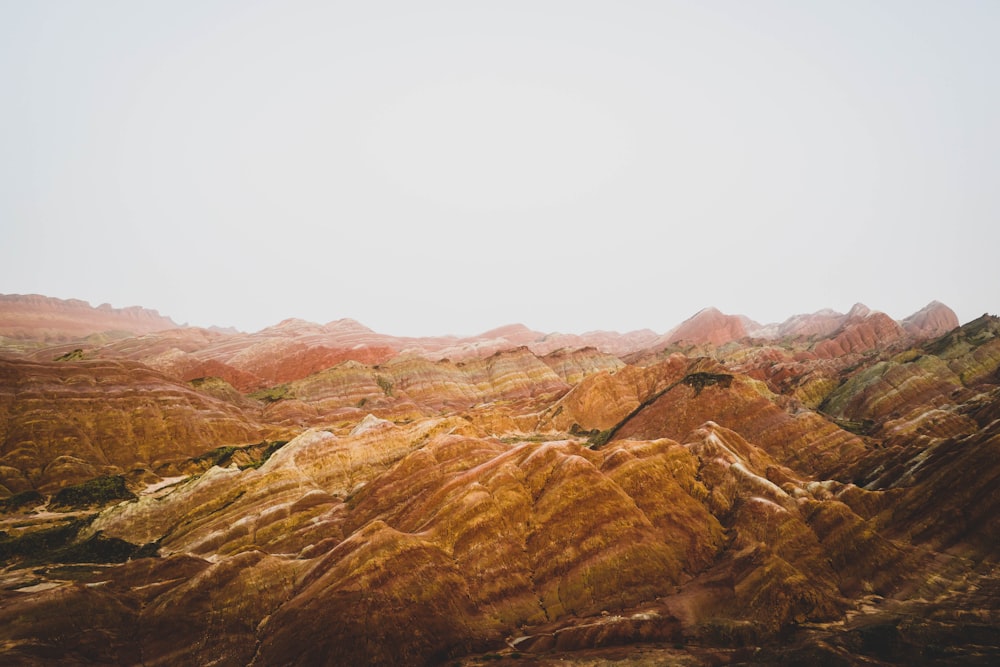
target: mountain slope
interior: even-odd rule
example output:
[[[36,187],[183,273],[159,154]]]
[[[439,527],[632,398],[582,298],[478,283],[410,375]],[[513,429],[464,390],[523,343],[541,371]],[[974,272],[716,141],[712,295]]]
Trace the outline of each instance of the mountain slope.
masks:
[[[996,484],[1000,477],[1000,319],[986,316],[928,340],[951,322],[934,304],[901,324],[863,307],[791,320],[780,336],[739,317],[740,337],[724,315],[718,339],[665,341],[625,353],[555,344],[521,325],[490,332],[478,341],[441,340],[466,355],[442,360],[426,346],[401,349],[353,321],[319,325],[292,319],[254,335],[180,328],[90,344],[12,345],[0,360],[0,582],[0,652],[12,664],[471,665],[501,659],[512,664],[783,664],[994,664],[1000,657],[1000,530]]]

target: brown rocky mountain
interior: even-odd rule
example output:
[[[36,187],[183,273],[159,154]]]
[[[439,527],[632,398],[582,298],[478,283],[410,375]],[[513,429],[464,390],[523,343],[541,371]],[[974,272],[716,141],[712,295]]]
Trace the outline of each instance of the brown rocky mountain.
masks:
[[[380,335],[349,319],[323,325],[291,320],[253,334],[176,327],[111,337],[63,339],[25,327],[0,353],[0,664],[434,665],[439,664],[831,665],[996,664],[1000,658],[1000,320],[989,315],[953,328],[951,310],[934,303],[899,323],[859,305],[845,315],[824,311],[765,326],[709,309],[667,334],[542,334],[516,324],[472,338],[406,339]]]

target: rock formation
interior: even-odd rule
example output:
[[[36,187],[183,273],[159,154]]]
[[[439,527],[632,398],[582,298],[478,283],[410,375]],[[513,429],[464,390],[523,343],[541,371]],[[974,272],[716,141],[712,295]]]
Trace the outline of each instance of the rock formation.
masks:
[[[0,662],[14,664],[418,665],[503,663],[656,664],[995,664],[1000,658],[1000,494],[1000,320],[987,316],[955,328],[945,307],[934,303],[901,323],[859,305],[843,316],[829,310],[762,327],[743,318],[705,310],[666,336],[596,334],[547,336],[516,324],[475,338],[403,339],[380,335],[348,319],[321,325],[291,319],[253,335],[182,327],[96,340],[51,338],[47,324],[0,349]]]

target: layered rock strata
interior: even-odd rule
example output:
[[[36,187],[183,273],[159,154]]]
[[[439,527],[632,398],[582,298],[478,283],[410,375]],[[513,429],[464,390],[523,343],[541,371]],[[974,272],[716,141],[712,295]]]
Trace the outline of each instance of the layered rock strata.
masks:
[[[16,664],[421,665],[507,661],[514,664],[596,663],[626,659],[657,664],[994,664],[1000,657],[1000,528],[995,488],[1000,470],[1000,324],[988,315],[927,342],[917,338],[951,323],[934,305],[900,324],[862,307],[788,325],[782,338],[753,339],[756,324],[737,318],[746,335],[672,344],[617,355],[595,347],[535,349],[536,332],[517,326],[490,332],[476,354],[444,359],[413,349],[357,347],[359,358],[322,355],[372,334],[353,321],[318,325],[292,320],[255,337],[180,328],[69,351],[62,344],[0,359],[0,430],[4,488],[0,490],[0,660]]]

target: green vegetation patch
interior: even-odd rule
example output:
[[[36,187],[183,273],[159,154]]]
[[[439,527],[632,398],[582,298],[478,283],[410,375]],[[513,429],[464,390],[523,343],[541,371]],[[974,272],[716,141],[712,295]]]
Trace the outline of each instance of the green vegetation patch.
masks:
[[[84,351],[78,348],[59,356],[54,358],[55,361],[69,361],[84,360]]]
[[[260,467],[269,459],[271,455],[285,445],[289,441],[275,441],[267,442],[265,441],[256,446],[265,445],[264,449],[260,454],[260,458],[257,459],[250,463],[240,466],[240,470],[252,469],[256,469]]]
[[[821,412],[822,415],[840,428],[856,435],[863,436],[868,436],[873,434],[876,430],[877,423],[872,419],[852,420],[837,418]]]
[[[546,442],[556,438],[548,434],[539,434],[519,435],[510,435],[499,438],[503,444],[515,444],[523,442],[531,442],[535,443]]]
[[[384,376],[380,375],[376,375],[375,380],[378,385],[385,395],[385,396],[390,397],[392,396],[393,384],[389,379]]]
[[[203,465],[207,468],[213,466],[226,467],[235,462],[240,470],[253,469],[258,468],[266,462],[272,454],[289,442],[280,439],[279,441],[266,441],[240,446],[223,446],[211,450],[191,459],[194,463]]]
[[[271,403],[286,399],[295,398],[289,385],[283,384],[272,387],[258,390],[247,395],[249,398],[267,403]]]
[[[76,508],[107,504],[124,500],[135,500],[136,496],[127,488],[123,474],[122,475],[103,476],[75,485],[63,488],[52,498],[51,506],[71,509]]]
[[[70,544],[59,550],[51,557],[51,562],[66,563],[119,563],[138,558],[158,557],[158,545],[154,543],[143,545],[136,545],[122,539],[105,537],[98,532],[82,542]]]
[[[82,541],[77,541],[80,530],[86,526],[93,517],[85,519],[76,519],[48,528],[27,532],[14,536],[0,531],[0,561],[18,560],[27,565],[59,563],[120,563],[134,558],[157,557],[158,548],[157,544],[136,545],[121,539],[104,537],[99,531]]]
[[[44,498],[37,490],[28,490],[16,494],[0,501],[0,512],[10,512],[19,510],[28,507],[34,507],[44,502]]]
[[[718,385],[724,388],[729,388],[733,380],[733,376],[729,374],[702,372],[697,372],[689,374],[683,378],[682,383],[695,388],[695,395],[698,395],[707,386]]]
[[[28,532],[13,536],[4,531],[0,531],[0,560],[4,561],[18,558],[39,559],[64,547],[75,537],[85,522],[75,519],[56,526]]]
[[[596,428],[588,430],[584,429],[577,423],[573,423],[568,433],[575,437],[586,437],[586,447],[593,449],[597,449],[606,444],[613,436],[623,421],[614,427],[605,430],[601,430]]]
[[[616,429],[613,428],[601,431],[592,432],[587,439],[587,446],[592,449],[598,449],[607,443],[615,433]]]
[[[238,448],[235,446],[221,446],[208,451],[195,457],[191,460],[196,463],[207,463],[209,467],[214,466],[225,467],[231,461],[233,454]]]

